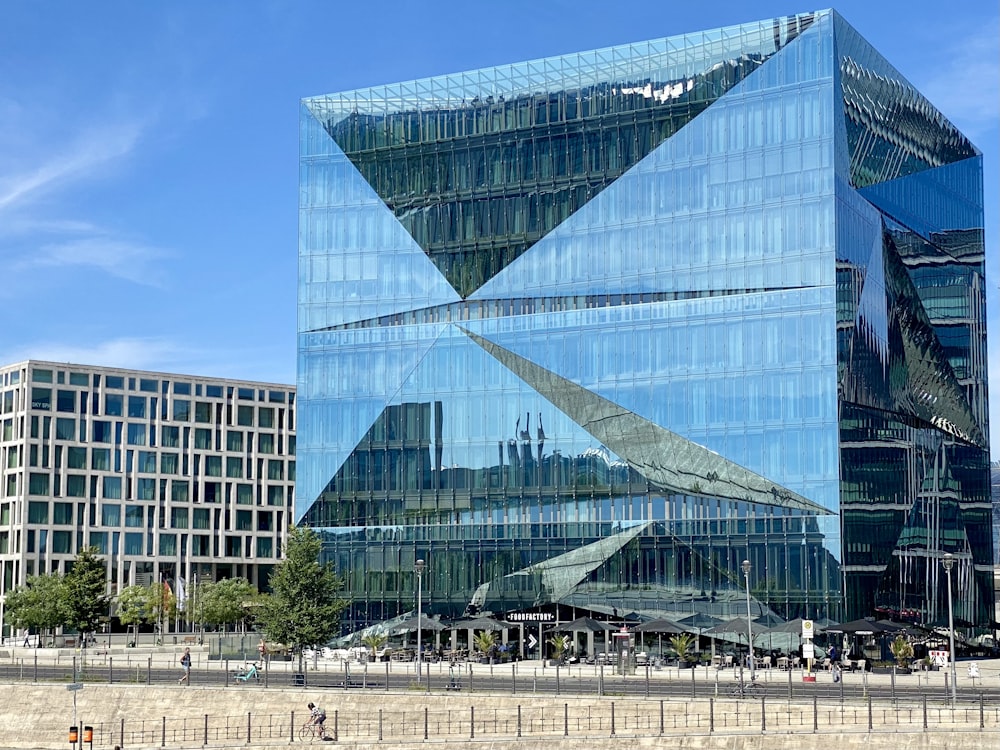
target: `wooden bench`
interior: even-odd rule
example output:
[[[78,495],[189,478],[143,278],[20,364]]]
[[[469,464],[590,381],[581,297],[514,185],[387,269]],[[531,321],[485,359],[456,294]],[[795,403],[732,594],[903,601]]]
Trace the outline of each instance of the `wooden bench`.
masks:
[[[184,644],[192,645],[197,644],[197,640],[198,640],[196,636],[186,636],[182,639]]]

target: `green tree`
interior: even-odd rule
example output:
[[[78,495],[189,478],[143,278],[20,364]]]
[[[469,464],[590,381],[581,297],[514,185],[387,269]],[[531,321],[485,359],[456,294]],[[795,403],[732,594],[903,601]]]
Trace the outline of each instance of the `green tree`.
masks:
[[[244,623],[259,596],[255,587],[243,577],[222,580],[210,585],[200,592],[202,622],[208,624],[222,627]]]
[[[64,584],[66,591],[67,617],[64,624],[77,630],[84,640],[88,633],[95,632],[99,624],[107,617],[110,599],[107,595],[106,572],[104,561],[97,554],[98,550],[94,547],[87,547],[80,550],[64,578]]]
[[[377,658],[377,652],[383,648],[388,641],[388,635],[384,633],[377,633],[373,632],[367,634],[361,638],[362,644],[371,650],[371,657],[373,661]]]
[[[299,669],[302,670],[302,649],[311,647],[315,648],[328,642],[339,630],[340,615],[348,602],[340,596],[343,582],[329,563],[320,563],[321,540],[317,534],[307,527],[294,527],[290,530],[284,550],[284,559],[276,565],[270,579],[271,593],[262,599],[255,618],[269,641],[282,643],[299,655]]]
[[[134,642],[137,641],[138,625],[151,621],[151,609],[149,600],[152,592],[149,586],[133,585],[125,588],[119,593],[117,601],[117,609],[120,622],[127,627],[133,627],[135,633]]]
[[[63,577],[57,574],[47,574],[29,578],[26,586],[18,588],[6,594],[5,615],[16,627],[23,627],[40,631],[53,631],[68,620],[68,612],[66,590]]]
[[[671,648],[681,662],[687,661],[687,657],[694,647],[697,642],[696,636],[690,633],[684,633],[673,636],[669,639]]]
[[[492,657],[496,643],[495,632],[483,630],[475,634],[474,639],[475,648],[485,657]]]

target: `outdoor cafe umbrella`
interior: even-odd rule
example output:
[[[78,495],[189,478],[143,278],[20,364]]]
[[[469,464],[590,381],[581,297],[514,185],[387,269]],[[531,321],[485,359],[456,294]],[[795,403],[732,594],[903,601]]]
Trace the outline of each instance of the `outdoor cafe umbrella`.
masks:
[[[584,616],[567,623],[554,626],[551,630],[555,632],[589,632],[596,633],[605,632],[604,643],[605,650],[608,650],[608,642],[607,631],[615,629],[611,623],[601,622],[589,617]]]
[[[446,628],[452,631],[464,630],[474,632],[480,632],[484,631],[495,632],[503,631],[517,627],[516,625],[506,622],[487,617],[482,617],[471,619],[454,622]],[[453,634],[453,647],[456,643],[456,640],[458,636]],[[471,652],[472,646],[470,641],[469,647]]]
[[[669,635],[677,635],[685,632],[684,628],[679,624],[664,618],[659,618],[639,624],[633,629],[642,635],[641,641],[643,650],[645,650],[644,643],[644,639],[645,633],[656,633],[658,637],[658,650],[662,655],[662,635],[665,633]]]

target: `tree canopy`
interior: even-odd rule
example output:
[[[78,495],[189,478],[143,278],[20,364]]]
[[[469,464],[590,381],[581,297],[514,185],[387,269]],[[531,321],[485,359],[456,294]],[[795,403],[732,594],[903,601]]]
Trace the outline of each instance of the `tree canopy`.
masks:
[[[15,626],[43,630],[53,630],[66,622],[68,615],[66,604],[66,595],[63,577],[57,574],[49,574],[29,577],[27,585],[8,592],[6,598],[5,615]]]
[[[348,603],[339,595],[343,588],[343,582],[329,563],[320,563],[321,540],[315,532],[306,527],[293,527],[289,532],[284,551],[284,559],[275,566],[270,580],[271,594],[262,600],[255,618],[269,641],[282,643],[300,654],[303,648],[318,647],[328,642],[339,630],[340,615]]]
[[[203,623],[215,626],[235,625],[246,619],[250,609],[260,597],[256,589],[246,578],[238,577],[199,585],[198,594],[198,613]]]
[[[65,624],[84,634],[95,632],[102,621],[109,615],[109,598],[106,594],[106,570],[104,562],[97,554],[98,550],[94,547],[82,548],[63,579],[66,595],[67,618]]]

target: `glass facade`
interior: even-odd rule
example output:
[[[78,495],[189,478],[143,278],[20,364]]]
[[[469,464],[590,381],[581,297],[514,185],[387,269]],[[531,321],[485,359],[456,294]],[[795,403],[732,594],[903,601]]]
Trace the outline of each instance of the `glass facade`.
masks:
[[[947,550],[961,557],[962,617],[980,622],[994,599],[979,580],[991,563],[980,154],[834,12],[825,11],[624,46],[303,100],[301,121],[298,355],[299,431],[296,521],[318,528],[353,600],[344,626],[354,630],[413,608],[416,559],[425,559],[425,610],[446,616],[556,606],[677,618],[697,612],[727,617],[747,612],[740,561],[750,559],[752,607],[784,617],[855,617],[881,610],[929,622],[940,617],[935,561]]]

